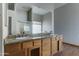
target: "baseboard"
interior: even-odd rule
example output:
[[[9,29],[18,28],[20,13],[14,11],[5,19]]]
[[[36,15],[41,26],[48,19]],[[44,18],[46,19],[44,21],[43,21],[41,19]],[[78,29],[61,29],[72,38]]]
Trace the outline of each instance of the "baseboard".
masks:
[[[65,44],[71,45],[77,47],[79,47],[79,45],[71,44],[72,43],[62,42]]]

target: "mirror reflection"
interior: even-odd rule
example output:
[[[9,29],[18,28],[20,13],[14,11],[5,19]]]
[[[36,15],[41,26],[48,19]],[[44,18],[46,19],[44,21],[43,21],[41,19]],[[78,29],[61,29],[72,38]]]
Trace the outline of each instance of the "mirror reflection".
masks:
[[[47,33],[51,33],[52,31],[52,13],[51,12],[35,6],[25,6],[24,4],[20,4],[16,3],[15,5],[11,5],[15,7],[15,9],[12,8],[12,11],[10,7],[10,11],[8,8],[8,35],[29,35],[34,34]],[[20,7],[17,7],[18,6]]]

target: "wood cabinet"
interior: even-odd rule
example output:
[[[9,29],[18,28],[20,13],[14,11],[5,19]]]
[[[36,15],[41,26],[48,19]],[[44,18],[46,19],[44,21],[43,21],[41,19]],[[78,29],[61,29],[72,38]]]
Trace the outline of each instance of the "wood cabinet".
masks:
[[[24,55],[24,51],[22,50],[21,49],[21,43],[15,43],[13,44],[8,44],[4,46],[4,49],[5,55],[15,56]]]
[[[41,57],[41,40],[34,40],[34,47],[37,48],[39,47],[39,54]]]
[[[23,42],[23,49],[29,48],[33,47],[33,42],[31,41],[25,41],[27,42]]]
[[[23,49],[25,50],[25,54],[26,56],[30,56],[31,54],[31,50],[34,49],[38,48],[39,46],[39,55],[41,55],[41,40],[35,39],[37,40],[26,41],[28,42],[23,42]]]
[[[35,46],[40,47],[41,47],[41,40],[34,40],[34,46],[37,47]]]
[[[59,38],[53,37],[47,37],[49,38],[44,38],[40,39],[42,38],[38,39],[30,40],[17,43],[6,44],[4,47],[5,52],[4,50],[5,54],[5,55],[12,56],[28,56],[37,55],[42,56],[40,55],[45,56],[54,55],[56,53],[60,51],[62,51],[62,47],[63,43],[62,45],[63,40]]]
[[[51,53],[50,44],[50,38],[46,38],[42,40],[42,56],[47,56],[51,54],[50,51]]]
[[[61,52],[63,49],[63,39],[60,39],[59,42],[59,51]]]
[[[24,51],[25,49],[25,55],[27,56],[29,52],[27,50],[28,48],[32,48],[33,46],[33,41],[26,41],[25,43],[24,41],[22,45],[23,49]]]
[[[52,39],[51,43],[52,41],[52,55],[58,52],[58,40],[54,40]]]

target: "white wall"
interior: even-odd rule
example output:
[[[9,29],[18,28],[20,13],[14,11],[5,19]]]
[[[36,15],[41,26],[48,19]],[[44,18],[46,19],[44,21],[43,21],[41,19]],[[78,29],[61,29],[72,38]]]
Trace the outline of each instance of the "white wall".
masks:
[[[25,22],[27,19],[27,11],[22,10],[18,10],[17,7],[19,6],[16,6],[16,20],[15,18],[16,22],[16,31],[15,31],[17,35],[20,31],[20,28],[23,28],[24,23],[23,26],[22,23],[17,22],[19,21],[21,21]],[[20,24],[21,24],[21,25],[20,26]]]
[[[0,55],[3,55],[1,54],[2,52],[2,4],[0,2]]]
[[[16,22],[19,20],[27,20],[27,18],[26,11],[25,11],[21,9],[21,10],[16,8],[18,7],[16,4],[15,9],[15,11],[7,10],[7,4],[4,4],[4,14],[3,27],[3,32],[4,30],[3,34],[3,38],[5,38],[8,34],[8,17],[11,16],[12,18],[12,34],[14,34],[14,35],[18,33],[19,31],[19,26]],[[6,23],[6,27],[5,25]],[[22,25],[22,27],[23,27],[23,26]],[[6,29],[6,30],[5,31],[5,29]]]
[[[54,31],[53,29],[52,31],[52,22],[53,24],[52,19],[52,13],[51,12],[47,13],[47,14],[43,16],[43,21],[42,19],[43,25],[42,24],[43,30],[43,32],[48,32],[49,33],[51,31],[55,32]]]
[[[32,16],[32,20],[35,21],[41,21],[43,16],[42,15],[34,14],[33,12]]]
[[[53,34],[54,32],[54,4],[52,3],[36,3],[35,5],[40,8],[44,9],[51,12],[52,14],[52,21],[51,19],[52,28]],[[55,8],[56,8],[56,7],[55,6]],[[57,6],[57,8],[58,8],[58,7]]]
[[[1,13],[0,14],[0,56],[2,52],[2,18]],[[1,12],[1,3],[0,5],[0,12]]]
[[[7,16],[7,24],[9,19],[8,18],[9,16],[12,17],[12,34],[16,34],[16,16],[14,15],[16,15],[15,11],[7,10],[8,11]],[[8,23],[8,25],[9,25],[9,24]]]
[[[7,21],[7,4],[3,4],[3,26],[2,24],[3,30],[3,40],[8,34],[8,28],[6,23]]]
[[[12,33],[15,34],[15,33],[18,33],[19,31],[18,28],[19,27],[18,24],[16,25],[15,23],[17,22],[15,22],[16,20],[27,20],[27,15],[26,15],[26,11],[24,10],[22,10],[27,8],[24,8],[22,9],[22,8],[20,8],[20,6],[22,7],[21,5],[23,5],[21,4],[21,5],[20,4],[16,4],[16,8],[17,8],[15,12],[11,12],[9,11],[10,12],[9,15],[12,15],[14,18],[13,18],[14,19],[13,22],[15,25],[13,26],[14,29],[12,30],[13,32]],[[51,20],[51,24],[52,24],[52,30],[54,34],[54,7],[53,7],[53,4],[44,4],[43,6],[41,3],[39,7],[52,12],[52,16],[51,16],[52,20]],[[5,13],[4,12],[5,20],[2,21],[5,23],[3,24],[3,31],[4,31],[3,36],[6,37],[8,33],[8,26],[5,26],[6,19],[8,23],[8,21],[6,16],[7,12],[6,10],[7,8],[5,7]],[[42,7],[47,6],[45,8]],[[27,4],[25,4],[25,7]],[[50,21],[49,21],[49,24],[50,24]],[[13,13],[13,14],[10,14]],[[50,5],[52,5],[50,6]],[[5,29],[7,29],[5,30]],[[5,5],[6,6],[6,5]],[[37,6],[37,5],[36,5]],[[19,6],[19,7],[18,7]],[[19,9],[18,8],[19,8]],[[18,9],[18,10],[17,9]],[[48,16],[49,17],[49,16]],[[16,29],[16,30],[15,30]],[[49,31],[50,31],[50,30]]]
[[[41,25],[42,21],[41,23],[42,19],[43,16],[38,14],[32,13],[32,21],[40,22],[40,25],[35,25],[37,24],[32,23],[32,33],[34,34],[41,33],[42,26]],[[39,24],[39,23],[38,22],[38,24]]]
[[[65,39],[64,38],[64,42],[71,43],[72,44],[79,45],[79,4],[77,3],[78,4],[73,3],[75,4],[71,3],[73,4],[67,4],[59,8],[55,9],[55,14],[54,12],[55,16],[54,14],[55,24],[55,33],[58,34],[63,34]]]

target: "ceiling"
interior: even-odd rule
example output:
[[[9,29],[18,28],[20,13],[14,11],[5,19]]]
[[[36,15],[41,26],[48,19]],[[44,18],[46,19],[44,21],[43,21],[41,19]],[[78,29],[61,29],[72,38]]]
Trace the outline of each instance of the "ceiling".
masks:
[[[37,6],[44,9],[51,11],[54,9],[58,8],[66,4],[67,3],[36,3],[36,7]]]
[[[2,13],[2,4],[0,2],[0,17]]]
[[[22,6],[26,6],[24,7],[30,6],[34,6],[32,5],[37,6],[41,8],[44,8],[48,10],[49,8],[49,10],[58,8],[68,3],[21,3],[17,5],[19,5],[19,7]]]
[[[47,14],[49,11],[45,10],[46,9],[39,8],[35,6],[33,6],[32,9],[32,11],[34,14],[43,15]]]
[[[68,3],[54,3],[54,9],[58,8]]]
[[[36,6],[40,8],[42,8],[48,11],[52,11],[54,8],[54,4],[52,3],[36,3]]]
[[[21,11],[20,10],[27,11],[29,9],[29,6],[30,8],[33,8],[34,11],[33,11],[34,13],[39,13],[40,15],[42,15],[48,12],[48,11],[53,11],[54,9],[58,8],[66,4],[66,3],[18,3],[18,4],[16,4],[17,6],[16,8],[17,8],[17,10]],[[37,7],[34,7],[37,6]],[[38,7],[38,8],[37,7]]]

